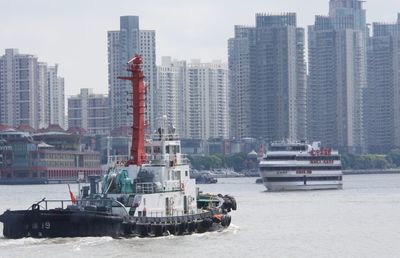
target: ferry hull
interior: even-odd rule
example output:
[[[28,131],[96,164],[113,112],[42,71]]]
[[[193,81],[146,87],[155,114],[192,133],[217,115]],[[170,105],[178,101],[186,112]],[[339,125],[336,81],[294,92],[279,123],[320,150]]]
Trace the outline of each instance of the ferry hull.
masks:
[[[311,184],[307,185],[301,184],[286,184],[288,183],[282,184],[273,184],[268,182],[264,182],[264,186],[266,187],[267,191],[287,191],[308,190],[321,190],[338,189],[342,189],[343,187],[342,182],[338,183],[339,182],[334,182],[330,183],[328,182]]]

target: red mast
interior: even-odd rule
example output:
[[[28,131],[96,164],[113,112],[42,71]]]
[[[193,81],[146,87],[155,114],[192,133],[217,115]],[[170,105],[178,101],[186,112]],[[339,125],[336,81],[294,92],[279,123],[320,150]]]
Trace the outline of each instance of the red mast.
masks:
[[[144,77],[143,72],[141,69],[142,59],[140,55],[136,54],[128,63],[128,67],[127,71],[131,72],[131,77],[118,77],[118,79],[127,80],[132,81],[132,101],[133,117],[132,134],[130,155],[130,159],[126,164],[126,166],[132,164],[140,166],[146,161],[146,157],[144,149],[144,140],[145,122],[144,118],[145,108],[145,98],[146,88],[144,84]]]

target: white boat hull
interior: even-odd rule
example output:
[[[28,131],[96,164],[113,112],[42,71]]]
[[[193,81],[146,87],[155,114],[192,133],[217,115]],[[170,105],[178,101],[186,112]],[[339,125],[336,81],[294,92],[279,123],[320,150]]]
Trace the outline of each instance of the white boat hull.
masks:
[[[307,190],[319,190],[338,189],[342,189],[343,185],[341,181],[339,182],[335,181],[329,182],[323,181],[325,182],[314,182],[311,184],[307,184],[305,185],[301,183],[294,183],[290,182],[280,183],[276,183],[264,182],[264,185],[267,189],[267,191],[286,191]]]

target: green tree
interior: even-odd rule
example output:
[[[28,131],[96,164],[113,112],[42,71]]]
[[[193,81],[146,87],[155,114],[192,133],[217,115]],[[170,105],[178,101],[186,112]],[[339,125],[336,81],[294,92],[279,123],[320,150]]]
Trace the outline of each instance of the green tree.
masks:
[[[234,154],[230,156],[229,157],[229,164],[231,168],[232,166],[234,170],[238,172],[243,170],[246,167],[245,162],[247,155],[244,153],[239,153],[235,154]]]
[[[222,162],[221,158],[220,158],[216,155],[212,155],[208,156],[210,160],[211,168],[221,168],[222,166]]]
[[[394,165],[398,167],[399,165],[400,167],[400,149],[394,149],[390,151],[387,157],[387,158],[389,161],[390,162]]]
[[[192,167],[198,170],[206,170],[222,168],[232,168],[236,171],[241,171],[246,168],[246,161],[247,155],[244,153],[239,153],[235,154],[229,155],[218,154],[199,156],[188,156]]]

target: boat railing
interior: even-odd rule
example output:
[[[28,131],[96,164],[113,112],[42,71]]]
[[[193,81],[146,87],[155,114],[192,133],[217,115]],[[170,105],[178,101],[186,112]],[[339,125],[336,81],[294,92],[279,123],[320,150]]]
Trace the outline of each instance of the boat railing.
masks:
[[[145,194],[159,193],[170,192],[177,192],[182,190],[181,185],[179,182],[173,183],[173,185],[172,185],[166,189],[165,188],[161,189],[156,185],[152,182],[148,182],[144,183],[136,183],[136,193]]]
[[[129,160],[129,156],[127,155],[112,155],[108,156],[108,163],[106,164],[114,164],[122,162],[124,163]]]
[[[72,201],[73,200],[68,200],[64,199],[62,200],[60,199],[48,200],[44,198],[43,199],[35,204],[34,204],[27,209],[43,208],[45,210],[56,208],[64,209],[65,208],[69,205],[73,204]],[[81,201],[77,200],[77,203]]]
[[[189,155],[179,153],[177,154],[147,154],[147,159],[151,164],[158,165],[165,165],[169,163],[173,163],[173,165],[186,165],[190,163],[188,156]]]
[[[149,139],[157,141],[164,140],[178,140],[179,138],[177,133],[152,133],[154,134],[150,134],[146,137]]]
[[[145,183],[136,183],[136,193],[146,194],[150,194],[155,192],[155,186],[153,182],[149,182]]]
[[[186,154],[180,154],[181,160],[181,164],[182,164],[186,165],[190,163],[189,156]]]
[[[182,211],[177,212],[177,213],[165,215],[160,215],[163,213],[158,211],[157,216],[148,216],[152,213],[147,213],[145,214],[141,213],[136,216],[133,218],[136,222],[143,223],[174,223],[186,222],[190,221],[201,220],[211,217],[213,214],[218,213],[218,210],[212,209],[214,210],[199,210],[196,212],[191,212],[186,213]],[[152,214],[155,215],[155,213]]]
[[[146,156],[148,161],[152,164],[157,165],[165,165],[167,164],[167,160],[165,155],[163,154],[147,154]]]
[[[146,212],[146,217],[156,218],[163,217],[174,217],[190,215],[198,214],[201,212],[199,211],[189,210],[186,212],[183,210],[172,210],[167,213],[164,211],[156,211]],[[143,217],[143,212],[141,214]]]

